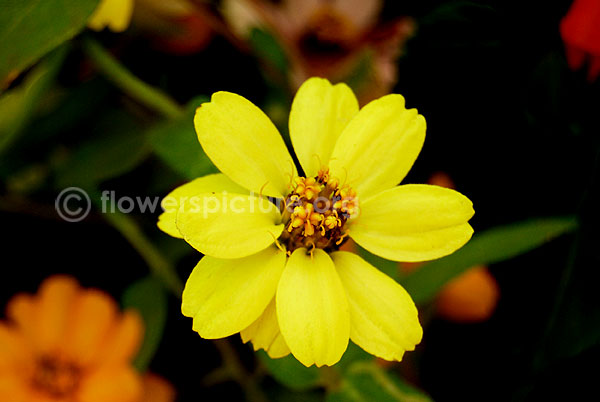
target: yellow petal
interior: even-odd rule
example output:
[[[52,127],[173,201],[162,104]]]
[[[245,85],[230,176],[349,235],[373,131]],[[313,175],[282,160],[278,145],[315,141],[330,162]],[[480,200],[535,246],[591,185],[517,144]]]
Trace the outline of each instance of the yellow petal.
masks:
[[[369,251],[390,260],[412,262],[435,259],[449,254],[461,247],[471,238],[473,231],[468,222],[474,213],[471,201],[463,195],[453,190],[431,185],[402,185],[383,192],[361,203],[359,216],[351,221],[350,234],[357,243]]]
[[[265,198],[239,194],[214,194],[204,193],[187,200],[178,212],[176,223],[178,229],[188,243],[204,254],[219,258],[238,258],[251,255],[268,247],[281,233],[284,227],[281,221],[279,209]]]
[[[185,316],[194,317],[193,328],[204,338],[215,339],[232,335],[245,329],[261,315],[274,296],[277,285],[285,264],[286,254],[282,251],[273,246],[259,253],[240,259],[221,259],[205,256],[196,266],[188,279],[183,293],[182,312]]]
[[[178,187],[167,195],[161,202],[161,206],[164,212],[160,216],[157,224],[160,229],[171,236],[178,238],[183,238],[176,226],[176,219],[177,213],[180,207],[185,201],[192,197],[203,193],[214,192],[223,192],[243,194],[247,193],[247,191],[232,181],[223,174],[219,173],[209,175],[199,178]]]
[[[275,298],[273,298],[261,316],[248,327],[241,332],[241,337],[244,343],[251,341],[255,351],[263,348],[271,358],[279,358],[288,355],[290,351],[281,334],[276,314],[276,307]]]
[[[211,102],[202,104],[197,110],[194,121],[197,134],[204,151],[219,169],[235,182],[255,193],[281,198],[287,195],[292,180],[297,174],[293,161],[277,129],[266,115],[248,100],[238,95],[227,92],[218,92],[212,95]]]
[[[134,4],[134,0],[102,0],[88,21],[88,27],[97,31],[107,27],[114,32],[121,32],[127,29],[130,23],[133,11]]]
[[[313,255],[309,255],[306,249],[301,248],[294,251],[290,257],[280,280],[276,296],[276,304],[277,316],[283,338],[294,356],[305,366],[318,365],[333,365],[339,361],[347,347],[350,330],[350,324],[347,299],[344,289],[330,257],[321,249],[314,250]]]
[[[371,102],[364,107],[346,127],[340,136],[331,155],[330,174],[353,187],[361,199],[366,199],[371,196],[396,185],[405,177],[416,159],[424,142],[426,126],[425,119],[414,109],[406,109],[404,99],[401,95],[391,94]]]
[[[351,321],[350,339],[368,352],[383,359],[400,361],[405,351],[414,350],[416,344],[420,343],[422,336],[422,329],[419,323],[417,310],[410,296],[400,285],[355,254],[342,251],[332,253],[332,258],[348,297]]]
[[[289,127],[292,143],[297,156],[307,176],[315,176],[323,165],[327,165],[335,144],[343,129],[359,110],[358,102],[351,89],[343,83],[332,86],[327,79],[313,77],[304,82],[297,92],[292,105],[289,120]]]

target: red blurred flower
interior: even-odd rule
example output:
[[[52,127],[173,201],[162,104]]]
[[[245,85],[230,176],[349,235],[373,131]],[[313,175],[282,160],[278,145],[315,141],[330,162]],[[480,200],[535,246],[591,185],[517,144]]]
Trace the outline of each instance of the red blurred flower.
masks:
[[[571,69],[576,70],[580,68],[587,62],[588,66],[588,81],[594,81],[600,73],[600,0],[575,0],[571,6],[566,16],[561,20],[560,27],[560,32],[566,48],[566,54],[568,63]]]

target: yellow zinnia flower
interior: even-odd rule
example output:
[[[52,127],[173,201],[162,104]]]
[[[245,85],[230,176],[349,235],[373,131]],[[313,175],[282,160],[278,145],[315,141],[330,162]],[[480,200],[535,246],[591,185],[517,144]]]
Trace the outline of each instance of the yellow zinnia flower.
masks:
[[[350,339],[368,352],[387,360],[401,360],[405,351],[414,349],[423,337],[417,310],[411,298],[400,285],[355,254],[338,249],[349,236],[372,253],[396,261],[424,261],[447,255],[466,243],[474,232],[467,222],[473,214],[472,203],[457,191],[429,185],[397,185],[409,171],[425,141],[425,119],[414,109],[406,109],[403,96],[395,94],[384,96],[359,109],[355,96],[346,84],[331,85],[326,79],[311,78],[301,86],[293,102],[289,122],[291,140],[305,175],[300,177],[282,138],[267,116],[248,100],[234,93],[218,92],[196,111],[195,126],[201,146],[222,173],[199,178],[176,189],[163,202],[164,213],[159,217],[158,226],[169,235],[182,238],[205,255],[191,273],[183,294],[182,313],[193,318],[193,329],[205,338],[221,338],[240,332],[243,340],[252,342],[255,349],[264,348],[274,359],[291,353],[304,365],[332,365],[339,361]]]
[[[96,31],[99,31],[107,27],[114,32],[121,32],[126,30],[130,23],[132,17],[134,6],[134,0],[101,0],[94,12],[88,21],[88,27]]]

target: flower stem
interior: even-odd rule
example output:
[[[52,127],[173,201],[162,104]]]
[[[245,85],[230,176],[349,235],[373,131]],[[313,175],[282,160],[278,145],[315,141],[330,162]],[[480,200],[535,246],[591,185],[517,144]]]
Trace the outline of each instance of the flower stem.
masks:
[[[266,396],[257,385],[253,378],[246,370],[243,366],[238,357],[237,354],[227,339],[217,339],[213,341],[220,354],[223,361],[223,365],[228,372],[232,379],[238,382],[245,392],[247,400],[251,402],[267,402],[268,400]]]
[[[99,43],[90,37],[85,37],[83,40],[83,49],[86,54],[93,62],[102,74],[122,90],[134,99],[167,118],[172,119],[180,117],[184,114],[184,109],[168,95],[142,81],[130,72]]]
[[[116,212],[102,213],[102,217],[122,235],[140,255],[145,261],[149,267],[151,272],[163,281],[167,289],[171,291],[180,299],[183,289],[183,284],[177,274],[173,265],[169,262],[143,233],[136,222],[129,216],[117,211]],[[93,196],[92,199],[97,206],[101,205],[99,196]],[[90,192],[90,195],[96,195],[95,192]]]

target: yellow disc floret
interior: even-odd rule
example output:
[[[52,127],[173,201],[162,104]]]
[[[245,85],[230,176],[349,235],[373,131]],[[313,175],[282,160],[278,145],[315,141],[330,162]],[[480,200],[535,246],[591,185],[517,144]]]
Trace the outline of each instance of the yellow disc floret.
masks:
[[[293,191],[286,197],[282,213],[286,229],[277,241],[289,253],[300,247],[304,247],[310,250],[320,248],[329,251],[337,249],[346,239],[348,230],[345,222],[358,211],[358,202],[355,191],[348,186],[340,187],[336,179],[330,178],[328,168],[322,168],[315,177],[300,177],[296,179]]]
[[[317,182],[317,179],[312,177],[306,178],[299,177],[296,180],[297,185],[294,191],[300,197],[304,196],[308,200],[312,200],[315,196],[319,194],[321,190],[321,184]]]

